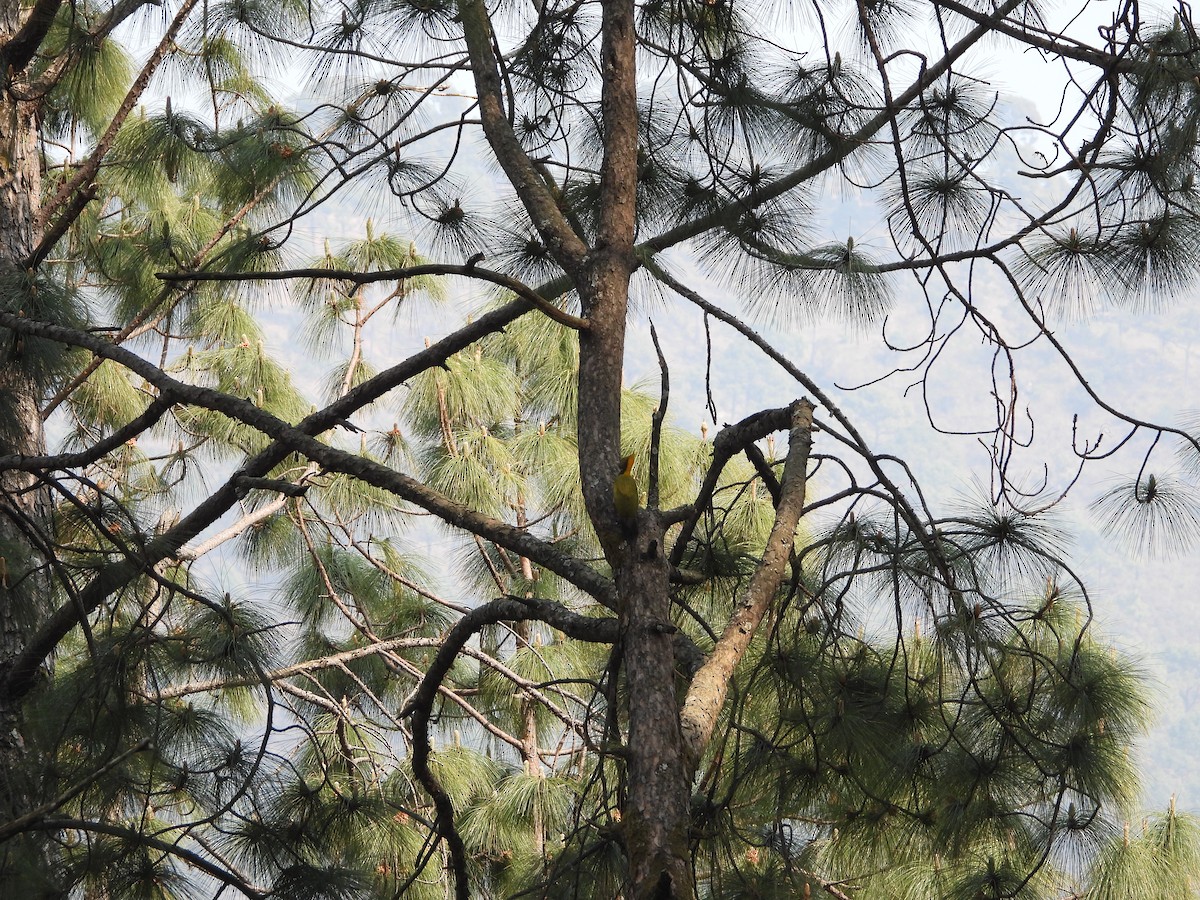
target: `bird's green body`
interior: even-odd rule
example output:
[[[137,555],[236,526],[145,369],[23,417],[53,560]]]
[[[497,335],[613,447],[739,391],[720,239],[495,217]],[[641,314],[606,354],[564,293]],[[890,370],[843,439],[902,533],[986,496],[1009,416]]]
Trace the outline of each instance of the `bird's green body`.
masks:
[[[613,488],[613,497],[618,519],[623,529],[628,535],[635,530],[637,513],[640,504],[638,485],[632,474],[634,456],[630,455],[623,458],[623,471],[615,478]]]

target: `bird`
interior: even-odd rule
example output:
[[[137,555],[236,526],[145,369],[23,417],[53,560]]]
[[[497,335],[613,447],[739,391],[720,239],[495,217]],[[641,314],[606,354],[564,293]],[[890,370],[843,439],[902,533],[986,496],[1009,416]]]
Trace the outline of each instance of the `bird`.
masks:
[[[636,529],[636,518],[640,500],[637,482],[632,475],[632,468],[634,463],[635,455],[631,454],[622,459],[622,471],[616,476],[613,486],[613,497],[618,520],[627,538],[632,536]]]

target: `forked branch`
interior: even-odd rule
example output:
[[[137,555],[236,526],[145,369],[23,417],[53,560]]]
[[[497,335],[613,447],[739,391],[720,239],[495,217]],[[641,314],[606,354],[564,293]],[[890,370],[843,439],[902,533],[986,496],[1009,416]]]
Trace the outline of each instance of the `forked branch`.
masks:
[[[802,398],[791,405],[792,420],[788,450],[782,480],[782,492],[775,519],[763,556],[724,631],[709,658],[693,678],[680,712],[682,732],[689,760],[694,768],[710,741],[735,668],[747,649],[778,591],[784,570],[792,553],[796,530],[805,501],[808,462],[812,444],[813,404]]]

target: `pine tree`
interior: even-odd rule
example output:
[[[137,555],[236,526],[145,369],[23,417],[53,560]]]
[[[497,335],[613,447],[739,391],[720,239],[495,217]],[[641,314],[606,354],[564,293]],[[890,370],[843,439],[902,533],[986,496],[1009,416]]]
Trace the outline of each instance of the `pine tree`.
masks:
[[[1074,462],[1119,461],[1127,472],[1092,503],[1105,528],[1154,553],[1190,546],[1198,526],[1196,431],[1152,421],[1097,394],[1057,328],[1109,305],[1147,312],[1165,307],[1196,276],[1200,42],[1186,6],[1159,23],[1127,3],[1096,37],[1022,1],[738,7],[723,0],[486,5],[475,0],[364,0],[329,10],[274,0],[84,3],[5,1],[0,21],[0,583],[0,884],[30,896],[619,897],[1147,898],[1184,896],[1200,873],[1196,823],[1176,810],[1137,823],[1138,778],[1129,753],[1149,714],[1137,663],[1105,646],[1055,512],[1075,483],[1027,488],[1018,473],[1036,449],[1023,399],[1028,348],[1048,348],[1121,438],[1074,430]],[[928,391],[952,349],[979,339],[990,350],[970,432],[986,447],[991,489],[981,503],[939,512],[904,462],[864,437],[870,416],[850,393],[844,406],[748,323],[804,334],[830,322],[882,333],[902,375]],[[658,383],[625,384],[626,329],[642,330],[646,312],[730,330],[761,353],[763,382],[788,385],[789,402],[723,425],[710,386],[735,379],[711,344],[681,363],[652,327]],[[1056,119],[1016,118],[979,69],[996,45],[1064,64]],[[706,387],[714,433],[692,434],[667,415],[681,375]],[[630,452],[643,503],[632,529],[613,507],[613,481]],[[883,224],[847,236],[821,191]],[[920,321],[924,336],[898,346],[885,320]],[[305,88],[290,101],[272,94],[282,77]]]

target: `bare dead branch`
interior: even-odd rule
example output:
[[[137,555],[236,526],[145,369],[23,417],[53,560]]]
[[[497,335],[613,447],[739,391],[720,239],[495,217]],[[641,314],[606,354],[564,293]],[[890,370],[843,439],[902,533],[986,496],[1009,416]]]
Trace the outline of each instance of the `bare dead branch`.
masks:
[[[680,712],[682,729],[691,766],[694,770],[710,740],[723,705],[733,671],[752,641],[759,625],[777,594],[785,566],[792,555],[797,525],[805,502],[808,460],[812,443],[813,407],[809,401],[801,400],[793,404],[789,446],[782,479],[782,495],[776,510],[775,521],[762,556],[723,633],[706,662],[692,679]]]

